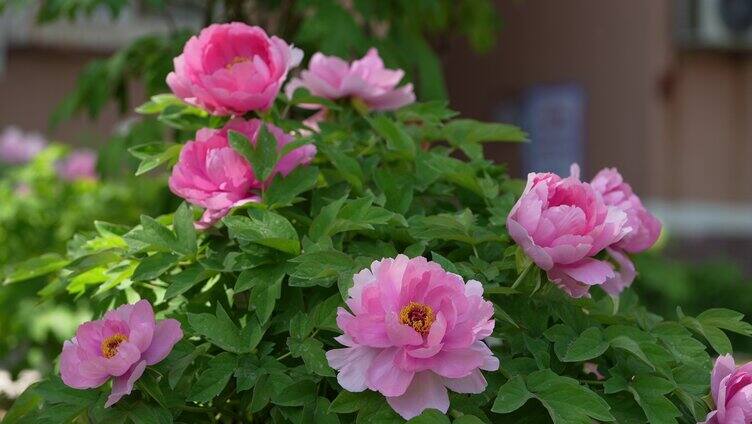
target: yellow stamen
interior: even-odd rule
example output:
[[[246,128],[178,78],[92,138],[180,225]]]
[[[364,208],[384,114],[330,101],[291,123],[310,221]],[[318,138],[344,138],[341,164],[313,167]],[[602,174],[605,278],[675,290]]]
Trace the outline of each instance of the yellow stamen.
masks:
[[[231,69],[233,66],[237,64],[246,62],[250,60],[249,58],[242,56],[235,56],[230,62],[225,65],[226,69]]]
[[[424,304],[413,302],[411,302],[400,311],[400,323],[410,326],[418,332],[424,335],[428,333],[432,324],[435,320],[435,316],[432,308]]]
[[[107,358],[111,358],[117,354],[119,345],[123,342],[127,341],[127,337],[120,333],[118,333],[106,338],[101,345],[101,349],[103,356]]]

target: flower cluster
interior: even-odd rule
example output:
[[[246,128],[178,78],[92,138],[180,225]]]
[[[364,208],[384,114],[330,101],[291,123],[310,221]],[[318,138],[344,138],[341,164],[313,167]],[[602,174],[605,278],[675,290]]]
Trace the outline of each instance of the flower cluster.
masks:
[[[302,61],[302,52],[277,37],[269,37],[263,29],[241,23],[211,25],[189,40],[182,54],[174,60],[175,70],[168,75],[167,82],[176,96],[215,115],[232,115],[236,117],[221,129],[201,129],[184,148],[170,178],[171,191],[193,204],[205,208],[205,213],[196,226],[201,229],[209,228],[235,207],[260,200],[260,193],[277,173],[285,176],[298,166],[310,163],[316,153],[315,145],[306,145],[292,150],[280,159],[273,173],[264,182],[257,177],[248,161],[229,146],[228,131],[240,132],[255,146],[261,122],[257,119],[244,120],[245,113],[264,111],[270,108],[286,79],[289,71]],[[304,85],[312,94],[332,100],[348,97],[358,97],[374,110],[394,109],[415,101],[411,83],[396,89],[405,72],[386,69],[376,50],[372,48],[364,58],[349,65],[338,58],[326,57],[319,53],[313,56],[309,69],[288,84],[288,92]],[[272,124],[264,124],[277,141],[279,151],[294,138]]]
[[[507,219],[507,228],[510,235],[536,265],[546,271],[549,279],[572,297],[587,296],[590,286],[599,285],[610,294],[617,294],[630,285],[636,276],[635,267],[626,254],[642,251],[652,246],[660,235],[661,223],[644,208],[640,200],[615,169],[605,169],[599,172],[591,183],[580,181],[578,165],[572,165],[571,176],[564,178],[552,173],[529,173],[527,184],[522,195],[511,211]],[[617,270],[610,261],[596,257],[604,250],[617,265]]]
[[[35,133],[26,133],[15,127],[7,127],[0,135],[0,162],[16,165],[17,164],[23,164],[29,162],[47,146],[47,142],[42,135]]]

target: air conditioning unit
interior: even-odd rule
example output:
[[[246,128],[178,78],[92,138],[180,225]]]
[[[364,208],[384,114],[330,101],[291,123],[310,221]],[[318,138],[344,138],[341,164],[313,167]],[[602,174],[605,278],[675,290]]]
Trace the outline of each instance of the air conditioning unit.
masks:
[[[680,45],[686,48],[693,49],[752,50],[752,0],[675,0],[676,24],[676,37]]]

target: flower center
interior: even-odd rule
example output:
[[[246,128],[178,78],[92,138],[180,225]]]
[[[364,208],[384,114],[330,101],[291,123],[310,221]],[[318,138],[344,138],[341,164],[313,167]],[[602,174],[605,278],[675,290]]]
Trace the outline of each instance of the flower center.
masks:
[[[248,57],[240,56],[234,56],[231,61],[226,64],[225,67],[226,69],[230,69],[235,65],[246,62],[250,60]]]
[[[107,358],[111,358],[117,354],[119,345],[123,342],[127,341],[127,337],[120,333],[118,333],[106,338],[101,345],[101,349],[103,356]]]
[[[432,308],[424,304],[413,302],[411,302],[403,308],[400,313],[400,322],[411,327],[416,331],[424,335],[428,333],[432,324],[435,320],[435,316]]]

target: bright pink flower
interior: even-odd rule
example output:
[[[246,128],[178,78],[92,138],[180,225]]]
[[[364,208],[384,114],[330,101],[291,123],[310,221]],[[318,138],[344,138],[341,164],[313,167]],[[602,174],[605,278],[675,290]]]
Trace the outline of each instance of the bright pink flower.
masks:
[[[394,70],[386,69],[383,62],[375,48],[371,48],[364,57],[349,64],[340,58],[319,53],[314,54],[310,62],[308,70],[302,71],[300,77],[292,79],[285,89],[287,94],[290,98],[298,87],[306,87],[312,95],[333,100],[350,97],[360,98],[371,110],[393,110],[414,102],[415,98],[412,83],[397,87],[404,75],[404,71],[400,69]]]
[[[134,383],[142,374],[146,366],[154,365],[164,359],[183,335],[179,322],[173,319],[168,319],[156,321],[152,307],[146,299],[131,305],[125,305],[106,313],[103,319],[87,322],[79,326],[75,337],[65,342],[61,356],[60,365],[61,378],[66,385],[78,389],[87,389],[99,387],[112,377],[113,381],[112,391],[104,406],[109,407],[131,392]]]
[[[711,392],[716,408],[707,415],[706,420],[703,424],[744,424],[752,422],[752,363],[737,367],[732,356],[728,354],[717,358],[711,376]]]
[[[590,184],[580,181],[578,167],[573,164],[571,176],[566,178],[550,173],[529,173],[526,189],[507,217],[507,228],[511,236],[535,264],[547,272],[548,278],[572,297],[586,296],[590,286],[603,284],[615,275],[611,265],[606,261],[595,259],[595,255],[622,239],[629,230],[625,225],[627,217],[624,211],[606,205],[601,197]]]
[[[214,24],[203,29],[198,36],[194,36],[187,42],[181,55],[174,59],[174,71],[167,76],[167,82],[174,94],[189,103],[203,108],[214,114],[221,115],[235,114],[240,115],[250,111],[265,110],[271,106],[287,76],[288,71],[299,64],[303,55],[301,50],[294,48],[278,37],[269,37],[264,30],[258,27],[236,22],[224,24]]]
[[[25,133],[15,127],[7,127],[0,135],[0,162],[11,164],[20,164],[27,163],[46,147],[47,143],[45,139],[40,135],[36,133]]]
[[[595,190],[601,194],[606,205],[618,207],[627,214],[627,221],[626,226],[631,228],[630,232],[623,237],[614,247],[632,253],[641,252],[651,247],[659,237],[661,230],[661,222],[645,208],[638,196],[634,194],[630,185],[624,182],[623,178],[615,168],[605,168],[594,177],[591,184]]]
[[[64,180],[68,181],[85,180],[95,180],[98,178],[96,170],[97,160],[97,154],[89,150],[80,149],[72,152],[67,156],[58,162],[57,167],[58,176]]]
[[[410,259],[402,254],[395,258],[372,262],[371,269],[364,269],[353,277],[354,284],[348,293],[347,304],[351,312],[343,308],[338,309],[337,324],[344,334],[335,339],[347,347],[328,351],[326,355],[330,365],[339,371],[337,378],[343,388],[354,393],[368,389],[380,392],[395,411],[407,420],[418,415],[425,409],[432,408],[447,412],[449,405],[447,388],[460,393],[482,393],[486,387],[486,382],[480,370],[495,371],[500,363],[482,340],[492,334],[494,324],[492,303],[482,299],[483,287],[478,281],[468,281],[466,285],[460,276],[444,271],[441,266],[422,257]]]
[[[317,152],[315,146],[310,144],[299,147],[286,154],[277,164],[269,180],[259,182],[249,163],[228,144],[228,132],[232,130],[242,134],[254,145],[262,121],[255,119],[248,121],[238,118],[227,123],[222,129],[202,129],[197,132],[195,141],[189,141],[183,148],[169,180],[169,186],[172,192],[193,204],[206,208],[204,215],[197,224],[197,228],[207,228],[226,215],[231,208],[260,200],[260,190],[268,185],[272,177],[278,173],[285,176],[298,166],[310,162]],[[279,128],[270,124],[265,124],[268,130],[276,140],[279,149],[292,141],[293,137],[285,133]]]

